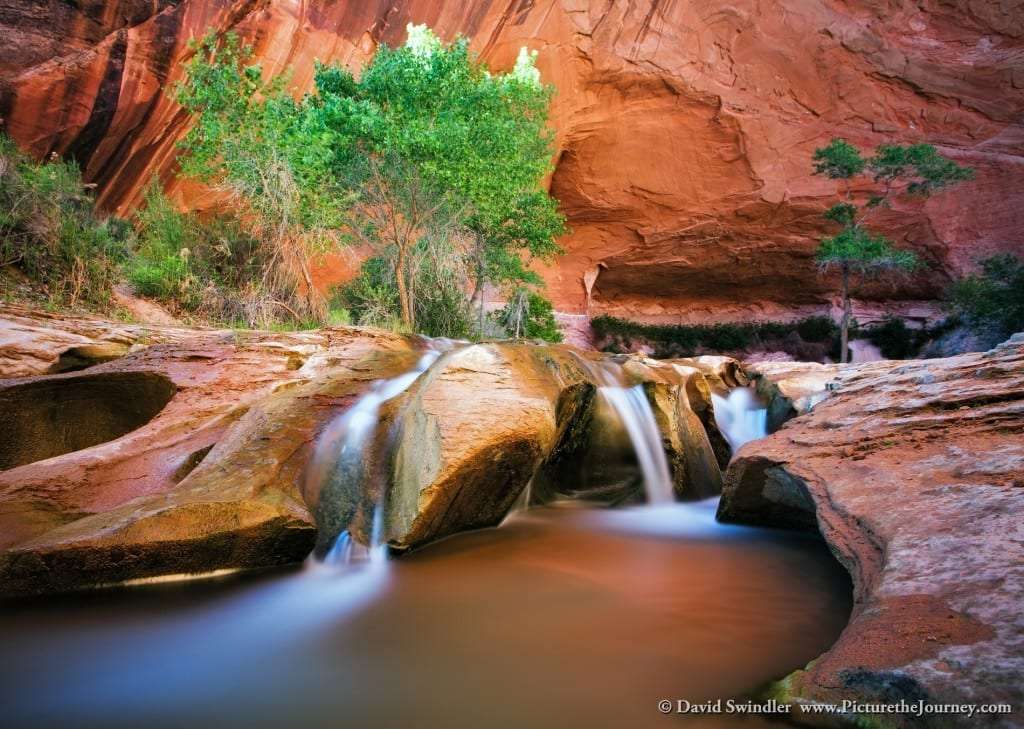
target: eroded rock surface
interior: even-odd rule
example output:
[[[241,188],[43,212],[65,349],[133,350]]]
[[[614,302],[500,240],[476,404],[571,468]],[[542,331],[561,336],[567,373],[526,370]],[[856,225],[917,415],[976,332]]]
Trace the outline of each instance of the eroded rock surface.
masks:
[[[67,344],[91,348],[114,337],[130,350],[123,356],[72,372],[0,379],[0,594],[61,590],[157,575],[274,565],[300,561],[316,546],[321,557],[343,530],[358,542],[370,543],[378,518],[384,539],[397,549],[409,549],[462,530],[497,525],[537,472],[552,461],[568,433],[588,430],[587,408],[597,387],[587,363],[600,357],[566,347],[512,343],[452,344],[350,327],[298,333],[127,327],[93,318],[58,318],[14,308],[0,317],[0,329],[16,333],[6,350],[10,374],[52,369],[67,352]],[[629,385],[643,384],[657,418],[678,494],[688,497],[718,492],[724,460],[711,446],[710,386],[700,368],[625,357],[619,364]],[[368,429],[352,453],[345,450],[351,427]],[[343,419],[374,397],[378,399],[354,426]],[[380,395],[383,382],[404,383],[385,397]],[[19,352],[32,352],[28,368],[18,368]],[[722,372],[735,370],[735,363],[717,363]]]
[[[856,602],[851,622],[833,649],[787,680],[786,691],[797,699],[840,702],[844,699],[911,700],[976,703],[1011,702],[1017,713],[1008,716],[940,717],[913,724],[913,717],[887,717],[896,726],[1021,727],[1020,710],[1024,703],[1024,474],[1024,336],[1019,335],[992,351],[944,359],[855,365],[837,370],[833,395],[768,438],[746,445],[728,470],[719,515],[726,520],[819,530],[853,577]]]
[[[428,23],[447,39],[462,33],[493,68],[510,68],[521,46],[537,50],[543,78],[557,87],[552,114],[558,149],[551,189],[561,202],[573,232],[561,242],[568,253],[544,273],[558,309],[573,314],[606,312],[649,321],[700,321],[822,313],[837,287],[814,274],[813,252],[823,224],[820,214],[834,196],[834,184],[808,175],[811,152],[835,135],[869,147],[888,141],[929,141],[978,172],[976,180],[926,202],[903,201],[879,221],[891,238],[915,246],[931,268],[898,294],[905,315],[923,319],[938,313],[925,302],[981,255],[1019,249],[1023,217],[1024,16],[1018,3],[1005,0],[781,0],[769,3],[747,0],[721,4],[620,0],[590,4],[573,0],[438,2],[305,2],[238,0],[76,2],[11,0],[0,15],[0,114],[10,135],[41,157],[56,152],[78,159],[106,207],[123,213],[136,206],[153,174],[169,184],[175,170],[176,143],[187,130],[188,118],[169,98],[188,53],[187,41],[211,29],[237,31],[255,45],[255,57],[270,74],[290,69],[296,91],[310,87],[314,59],[361,66],[381,43],[401,44],[407,22]],[[880,285],[859,290],[858,316],[863,322],[896,292]],[[212,197],[181,180],[172,191],[192,205],[206,205]],[[319,272],[325,283],[351,273],[351,263],[333,261]]]
[[[155,575],[290,563],[303,559],[312,547],[317,528],[303,498],[303,477],[311,443],[322,424],[380,376],[403,371],[416,354],[406,338],[347,329],[291,334],[177,329],[172,342],[149,344],[132,354],[78,373],[0,380],[0,407],[11,406],[3,425],[5,468],[0,475],[0,593],[42,592]],[[19,312],[18,327],[35,331],[39,352],[66,335],[88,339],[117,325],[94,320],[56,322],[41,316],[29,327],[26,312]],[[26,391],[48,392],[32,404],[24,402]]]

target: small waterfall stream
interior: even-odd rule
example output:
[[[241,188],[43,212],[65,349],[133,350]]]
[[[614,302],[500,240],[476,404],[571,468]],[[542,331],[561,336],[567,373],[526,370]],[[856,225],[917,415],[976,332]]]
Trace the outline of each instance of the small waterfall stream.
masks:
[[[595,363],[580,358],[581,362],[598,383],[597,394],[613,410],[627,432],[640,466],[648,503],[663,504],[674,502],[673,484],[659,429],[642,384],[631,386],[625,385],[621,366],[611,362]]]
[[[752,387],[739,387],[731,390],[725,398],[713,393],[712,398],[715,419],[730,445],[734,453],[743,445],[750,441],[765,437],[767,433],[767,409],[758,399]]]
[[[391,379],[377,381],[364,395],[326,427],[318,439],[311,462],[310,472],[314,478],[323,480],[330,469],[353,475],[360,475],[366,444],[377,429],[381,405],[406,391],[441,355],[450,345],[446,341],[438,343],[432,342],[430,348],[411,370]],[[369,545],[359,544],[346,530],[340,533],[322,560],[325,565],[342,566],[357,562],[382,561],[386,555],[384,532],[384,514],[386,494],[382,494],[375,507]]]

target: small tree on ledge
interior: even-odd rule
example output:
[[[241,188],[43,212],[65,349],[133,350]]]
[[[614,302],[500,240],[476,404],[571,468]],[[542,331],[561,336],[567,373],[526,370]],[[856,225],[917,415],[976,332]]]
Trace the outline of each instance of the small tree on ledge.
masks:
[[[942,155],[930,144],[902,145],[880,145],[874,157],[865,158],[857,148],[842,139],[833,139],[828,146],[814,150],[814,173],[844,182],[844,198],[826,211],[824,217],[841,227],[838,233],[821,241],[816,257],[820,271],[838,270],[841,275],[841,293],[843,304],[841,327],[841,362],[848,362],[848,341],[852,310],[850,295],[851,276],[856,274],[862,278],[871,278],[893,271],[909,272],[921,264],[913,252],[897,249],[885,236],[873,234],[864,226],[873,211],[890,205],[890,198],[903,193],[924,197],[959,182],[973,177],[973,170],[959,165]],[[851,180],[867,173],[881,189],[860,206],[853,199]]]

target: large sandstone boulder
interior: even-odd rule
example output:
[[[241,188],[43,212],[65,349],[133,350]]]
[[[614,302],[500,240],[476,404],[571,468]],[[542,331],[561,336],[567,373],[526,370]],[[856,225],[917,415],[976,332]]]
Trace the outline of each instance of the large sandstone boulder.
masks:
[[[317,527],[304,499],[304,472],[313,438],[332,414],[346,407],[377,377],[404,371],[417,354],[406,338],[355,330],[286,334],[276,333],[178,330],[179,342],[149,345],[120,359],[78,373],[0,380],[0,487],[0,593],[58,590],[155,575],[283,564],[302,560],[313,546]],[[59,331],[46,332],[46,319],[35,322],[43,341],[60,341]]]
[[[1024,445],[1024,336],[1019,335],[992,351],[944,359],[855,365],[836,370],[831,396],[766,439],[745,445],[728,470],[718,516],[725,520],[820,531],[853,578],[856,605],[849,625],[833,648],[779,687],[788,699],[840,703],[843,699],[977,703],[1010,702],[1018,714],[997,716],[885,717],[886,726],[951,727],[1021,727],[1020,709],[1024,704]]]
[[[68,343],[82,350],[115,340],[129,347],[120,357],[70,372],[0,379],[0,593],[61,590],[150,576],[274,565],[300,561],[313,549],[324,557],[342,532],[366,545],[378,536],[400,551],[458,532],[498,524],[537,473],[551,473],[577,436],[598,440],[605,425],[590,418],[597,385],[592,365],[601,357],[565,347],[518,343],[454,344],[352,328],[290,333],[127,327],[93,318],[55,318],[22,310],[0,311],[0,328],[17,334],[3,352],[8,373],[51,371],[67,354]],[[716,494],[722,481],[717,456],[710,443],[710,387],[699,368],[636,359],[610,364],[622,371],[625,385],[642,385],[655,416],[679,496]],[[32,352],[28,368],[19,368],[19,352]],[[641,495],[633,469],[630,496]],[[563,491],[549,497],[581,495]]]

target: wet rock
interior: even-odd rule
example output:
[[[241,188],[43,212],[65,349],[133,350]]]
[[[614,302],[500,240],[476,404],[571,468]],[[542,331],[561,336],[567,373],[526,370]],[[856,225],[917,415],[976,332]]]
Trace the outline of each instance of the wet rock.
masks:
[[[462,348],[443,356],[413,389],[406,403],[396,410],[395,454],[392,467],[393,482],[387,508],[387,533],[389,544],[398,549],[407,549],[462,530],[499,524],[555,446],[560,424],[574,420],[584,401],[573,399],[570,389],[586,381],[584,372],[565,348],[510,344],[482,344]]]
[[[855,605],[850,623],[834,647],[781,686],[790,698],[831,702],[925,698],[931,702],[1009,702],[1019,710],[1024,701],[1024,533],[1024,336],[1019,336],[991,351],[939,360],[875,363],[837,368],[831,396],[766,439],[747,445],[727,473],[719,514],[725,520],[819,530],[854,579]],[[894,726],[1020,727],[1019,715],[942,718],[885,717]]]
[[[812,362],[784,362],[766,361],[745,364],[746,375],[752,380],[758,396],[768,405],[767,425],[769,433],[777,430],[789,419],[808,412],[828,396],[829,385],[843,369],[843,365],[823,364]]]
[[[312,547],[317,529],[304,496],[306,467],[312,442],[325,421],[350,404],[376,377],[404,370],[415,357],[414,346],[403,337],[353,330],[332,330],[310,333],[225,332],[178,329],[175,342],[155,343],[83,373],[17,379],[0,383],[0,399],[12,397],[7,425],[3,454],[9,468],[0,474],[0,594],[62,590],[156,575],[263,566],[301,561]],[[17,323],[23,333],[32,323],[44,344],[34,351],[46,351],[60,325],[80,325],[44,319]],[[89,321],[98,331],[117,325]],[[296,356],[306,363],[296,370]]]

